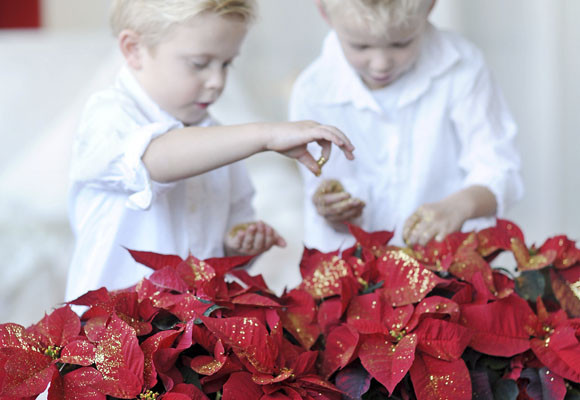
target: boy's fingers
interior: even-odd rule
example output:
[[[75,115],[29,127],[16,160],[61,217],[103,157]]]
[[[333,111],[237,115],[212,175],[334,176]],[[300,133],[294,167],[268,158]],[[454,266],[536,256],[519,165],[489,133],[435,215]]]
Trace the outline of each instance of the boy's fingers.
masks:
[[[350,198],[350,194],[347,192],[339,192],[341,193],[336,193],[322,194],[316,195],[314,199],[314,203],[318,206],[323,207],[329,207],[336,203],[341,202]]]
[[[318,140],[317,142],[318,144],[321,148],[321,155],[319,159],[318,158],[317,163],[322,169],[322,165],[327,162],[330,158],[332,143],[326,140]]]
[[[358,199],[352,198],[348,198],[346,199],[332,204],[327,207],[328,215],[336,215],[344,213],[349,210],[354,209],[360,208],[362,206],[362,202]]]
[[[420,235],[419,240],[419,244],[423,245],[424,246],[436,235],[437,231],[434,227],[432,227],[432,226],[428,228]]]
[[[262,230],[258,230],[255,235],[254,238],[252,245],[254,250],[258,251],[263,249],[265,244],[265,236],[263,231]]]
[[[331,222],[347,222],[359,217],[362,213],[362,208],[354,208],[356,209],[352,209],[345,211],[345,212],[335,216],[330,216],[326,218]]]
[[[403,239],[410,242],[410,235],[412,231],[415,226],[420,220],[420,218],[417,212],[415,212],[408,218],[407,219],[404,225],[403,232]]]
[[[297,162],[298,161],[308,168],[314,175],[319,176],[321,172],[321,170],[317,162],[309,152],[305,152],[305,153],[301,155],[297,158]]]
[[[248,251],[252,248],[256,232],[256,228],[255,225],[251,225],[245,230],[243,240],[241,244],[241,249],[245,250],[243,251]]]
[[[353,151],[355,149],[351,142],[345,134],[337,128],[333,126],[327,125],[323,125],[322,127],[330,132],[332,136],[328,138],[328,139],[341,148],[341,149],[350,160],[354,159]]]
[[[230,247],[238,249],[241,248],[242,240],[243,236],[243,232],[241,231],[237,231],[239,232],[235,233],[235,236],[229,236],[227,240],[230,242]]]
[[[284,248],[288,245],[287,244],[286,240],[282,237],[278,235],[276,235],[275,238],[275,245],[279,246],[280,247]]]
[[[424,245],[434,236],[434,232],[432,232],[433,226],[432,228],[431,223],[425,220],[421,220],[415,225],[410,234],[409,242],[413,244],[419,243],[418,244]]]

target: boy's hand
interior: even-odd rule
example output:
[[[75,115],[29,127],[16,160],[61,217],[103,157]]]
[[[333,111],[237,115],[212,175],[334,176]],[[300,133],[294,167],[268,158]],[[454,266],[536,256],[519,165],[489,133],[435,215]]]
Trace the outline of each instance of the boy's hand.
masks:
[[[227,235],[224,241],[227,255],[255,255],[263,253],[275,245],[282,247],[286,247],[286,241],[270,226],[262,221],[252,222],[253,223],[240,224],[233,227]]]
[[[327,125],[323,125],[313,121],[301,121],[297,122],[290,122],[275,124],[277,129],[270,129],[270,139],[268,140],[267,149],[279,152],[298,161],[303,164],[316,175],[320,175],[322,162],[318,164],[314,157],[307,150],[307,144],[311,142],[317,142],[321,147],[321,156],[327,161],[330,156],[332,143],[338,146],[349,160],[355,159],[353,155],[354,147],[350,141],[344,133],[335,127]]]
[[[319,186],[313,196],[312,200],[316,208],[318,213],[328,221],[334,223],[339,223],[348,222],[358,217],[362,214],[365,204],[362,200],[353,197],[347,192],[339,181],[335,180],[325,180]]]
[[[495,196],[486,186],[474,185],[465,188],[436,203],[425,204],[418,208],[406,221],[403,230],[403,238],[408,245],[419,244],[424,245],[433,238],[441,242],[448,234],[460,230],[467,219],[494,216],[497,211],[497,202]]]
[[[463,224],[467,219],[461,211],[462,207],[453,201],[448,201],[444,200],[436,203],[425,204],[420,207],[406,220],[403,230],[403,239],[407,245],[412,245],[417,244],[424,245],[434,238],[438,241],[442,241],[450,233],[460,230]]]

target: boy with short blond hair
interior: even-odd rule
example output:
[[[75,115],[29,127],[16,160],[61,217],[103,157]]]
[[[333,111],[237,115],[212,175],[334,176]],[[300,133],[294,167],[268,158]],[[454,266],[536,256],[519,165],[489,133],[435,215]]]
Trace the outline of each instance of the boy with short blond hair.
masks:
[[[395,230],[394,244],[424,244],[433,239],[441,240],[454,230],[469,230],[493,224],[495,216],[500,216],[522,196],[523,190],[519,169],[519,157],[515,147],[516,126],[479,50],[457,34],[440,31],[427,20],[435,0],[317,0],[320,11],[332,29],[324,42],[322,53],[296,80],[290,103],[290,120],[309,119],[334,125],[347,132],[357,149],[357,161],[347,164],[337,158],[331,159],[325,167],[321,180],[303,174],[305,186],[305,245],[325,251],[330,251],[353,243],[344,223],[349,222],[371,231]]]
[[[87,104],[74,146],[72,163],[69,216],[77,241],[69,274],[66,297],[70,300],[88,291],[104,286],[110,289],[119,289],[134,284],[148,272],[132,260],[125,248],[185,256],[190,253],[201,259],[231,255],[258,255],[275,245],[284,246],[285,242],[272,227],[260,221],[256,222],[252,204],[253,188],[246,170],[238,161],[261,151],[275,151],[298,160],[314,173],[320,173],[320,168],[305,146],[315,140],[322,148],[322,156],[329,157],[331,142],[340,147],[349,159],[354,149],[343,133],[334,127],[307,121],[292,123],[256,123],[233,126],[218,126],[207,111],[222,93],[229,65],[237,55],[255,13],[255,2],[251,0],[114,0],[112,4],[111,23],[126,63],[113,87],[93,95]]]

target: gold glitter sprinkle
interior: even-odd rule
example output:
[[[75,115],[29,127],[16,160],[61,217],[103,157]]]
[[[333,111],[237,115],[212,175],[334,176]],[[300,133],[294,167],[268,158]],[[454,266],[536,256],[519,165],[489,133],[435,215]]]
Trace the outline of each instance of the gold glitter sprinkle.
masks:
[[[303,288],[316,298],[324,298],[336,294],[340,287],[340,278],[344,277],[348,275],[348,267],[344,260],[343,260],[335,256],[330,261],[328,260],[322,261],[316,269],[311,277],[303,282],[300,286]]]

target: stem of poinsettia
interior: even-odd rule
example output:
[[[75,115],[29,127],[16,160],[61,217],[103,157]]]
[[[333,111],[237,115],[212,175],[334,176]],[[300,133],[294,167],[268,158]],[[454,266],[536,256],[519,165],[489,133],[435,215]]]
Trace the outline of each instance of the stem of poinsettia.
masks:
[[[222,396],[222,394],[219,390],[217,393],[216,391],[216,400],[221,400]]]

